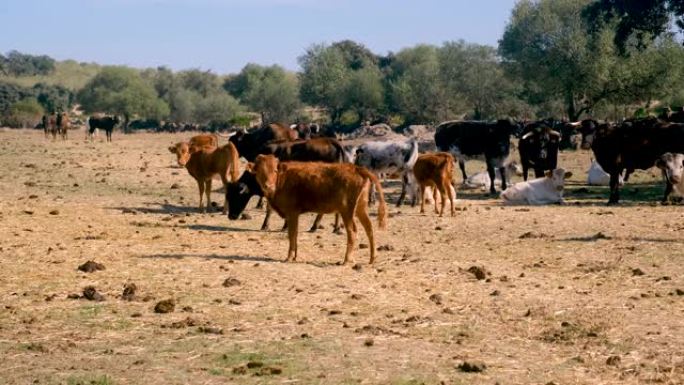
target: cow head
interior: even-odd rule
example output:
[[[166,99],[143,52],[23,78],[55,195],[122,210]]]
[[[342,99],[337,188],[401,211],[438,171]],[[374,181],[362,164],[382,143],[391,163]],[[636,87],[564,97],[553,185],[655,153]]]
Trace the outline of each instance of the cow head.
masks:
[[[229,208],[228,217],[232,220],[238,219],[241,213],[243,212],[251,197],[255,195],[262,196],[262,191],[254,174],[246,170],[241,176],[238,181],[229,183],[226,190],[226,200],[228,203]]]
[[[262,155],[257,156],[254,163],[249,163],[247,166],[247,170],[253,173],[266,198],[272,198],[275,193],[279,170],[279,161],[274,155]]]
[[[598,121],[590,120],[586,120],[579,122],[579,126],[577,129],[581,135],[581,143],[580,148],[584,150],[588,150],[592,148],[593,142],[597,131],[599,127]]]
[[[684,154],[676,153],[677,154],[670,153],[666,153],[656,160],[656,166],[661,169],[668,183],[675,185],[681,183],[684,178]]]
[[[189,144],[185,142],[179,142],[174,145],[169,147],[168,149],[171,153],[175,153],[177,157],[177,161],[179,166],[184,167],[189,160],[192,153]]]
[[[557,191],[563,191],[564,185],[566,179],[572,177],[572,172],[566,171],[562,168],[558,168],[552,171],[545,171],[545,177],[551,180],[554,187]]]

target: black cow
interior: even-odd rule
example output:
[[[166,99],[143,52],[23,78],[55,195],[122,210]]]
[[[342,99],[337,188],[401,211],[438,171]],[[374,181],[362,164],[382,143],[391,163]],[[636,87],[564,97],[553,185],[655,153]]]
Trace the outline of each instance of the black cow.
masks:
[[[281,124],[274,123],[267,126],[253,130],[249,132],[239,131],[229,139],[236,147],[240,155],[250,162],[254,161],[257,155],[263,153],[263,148],[267,143],[275,141],[290,141],[298,139],[297,131],[291,129]]]
[[[603,124],[598,125],[594,130],[582,130],[582,148],[592,148],[597,161],[610,176],[610,196],[608,204],[617,204],[619,200],[619,177],[624,169],[628,174],[637,169],[647,169],[653,167],[661,155],[668,152],[675,153],[684,153],[684,124],[678,123],[668,123],[652,117],[642,119],[628,120],[619,125]]]
[[[544,172],[548,170],[553,170],[557,168],[558,154],[562,137],[561,133],[552,129],[548,125],[535,123],[527,126],[524,131],[522,136],[519,141],[518,146],[524,181],[528,181],[528,172],[531,167],[534,171],[536,179],[544,176]]]
[[[311,162],[315,161],[333,163],[341,163],[349,161],[343,147],[337,140],[330,138],[315,138],[308,140],[288,141],[272,142],[263,146],[258,150],[262,154],[272,154],[282,161],[306,161]],[[229,183],[226,192],[226,198],[229,208],[229,219],[237,219],[243,211],[252,196],[264,197],[261,189],[257,183],[253,174],[245,172],[236,183]],[[319,226],[323,214],[318,214],[310,230],[313,233]],[[268,229],[270,214],[270,207],[262,225],[262,230]],[[339,233],[339,219],[336,214],[334,231]]]
[[[112,142],[112,132],[115,126],[120,122],[118,116],[110,117],[111,116],[97,117],[91,116],[88,121],[89,128],[88,131],[88,135],[92,140],[95,130],[99,128],[105,130],[106,134],[106,138],[107,142]]]
[[[490,192],[495,195],[496,191],[494,184],[495,178],[495,168],[499,168],[502,176],[502,190],[506,189],[506,183],[504,162],[510,152],[510,135],[519,135],[523,125],[507,120],[501,120],[493,122],[473,121],[454,121],[441,123],[436,129],[435,136],[436,147],[441,151],[451,152],[459,161],[459,165],[463,176],[463,181],[467,180],[465,168],[465,160],[484,156],[488,173],[491,179]]]

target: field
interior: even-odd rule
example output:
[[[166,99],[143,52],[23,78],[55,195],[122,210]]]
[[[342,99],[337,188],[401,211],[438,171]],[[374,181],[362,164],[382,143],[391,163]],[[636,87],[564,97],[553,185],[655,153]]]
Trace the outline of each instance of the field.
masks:
[[[475,384],[683,384],[684,374],[684,207],[658,205],[662,188],[657,170],[636,173],[623,191],[624,204],[607,208],[606,189],[582,186],[591,155],[587,152],[562,153],[560,163],[575,173],[566,190],[567,206],[506,207],[481,192],[459,191],[456,216],[440,218],[412,207],[390,208],[389,229],[378,232],[378,263],[369,267],[367,245],[355,251],[355,263],[340,267],[346,237],[332,234],[332,216],[324,217],[325,228],[314,234],[301,232],[298,263],[282,263],[287,251],[287,235],[279,230],[283,222],[275,215],[269,232],[258,231],[265,213],[249,204],[249,220],[230,221],[218,212],[198,214],[196,184],[165,148],[191,134],[114,134],[114,143],[84,143],[82,132],[71,132],[67,142],[45,140],[39,131],[0,131],[0,384]],[[164,314],[154,312],[158,301],[173,299],[176,310]],[[76,268],[90,259],[104,265],[104,270],[87,273]],[[81,298],[88,285],[105,297],[100,302]],[[392,180],[385,184],[390,203],[396,199],[399,185]],[[133,295],[123,295],[124,284],[137,286]],[[299,228],[307,229],[314,216],[303,217]],[[212,198],[221,206],[224,196],[215,190]],[[468,162],[470,170],[480,170],[482,163]],[[368,243],[361,232],[358,241]]]

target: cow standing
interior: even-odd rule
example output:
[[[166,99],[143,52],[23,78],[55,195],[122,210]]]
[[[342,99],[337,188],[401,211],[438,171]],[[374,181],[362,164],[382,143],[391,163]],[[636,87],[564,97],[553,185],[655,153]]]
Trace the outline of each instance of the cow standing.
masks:
[[[301,162],[280,162],[274,155],[258,155],[250,171],[255,173],[258,182],[270,204],[277,213],[288,222],[289,249],[286,261],[295,261],[297,257],[298,218],[302,213],[313,212],[320,214],[337,213],[342,217],[347,235],[347,246],[343,263],[349,263],[354,248],[357,228],[353,217],[358,218],[366,233],[369,241],[370,258],[369,263],[373,264],[375,260],[375,242],[372,224],[367,211],[368,205],[367,198],[371,183],[375,185],[379,194],[378,226],[383,229],[386,225],[387,212],[381,186],[377,177],[364,168],[349,164],[340,164]]]
[[[452,153],[458,159],[464,182],[468,178],[465,169],[465,160],[484,157],[487,167],[487,171],[491,180],[490,193],[495,194],[496,190],[494,185],[495,175],[494,169],[498,168],[502,175],[501,185],[502,189],[506,189],[506,183],[504,167],[505,161],[510,153],[510,136],[518,134],[521,129],[520,125],[509,120],[500,120],[495,122],[473,121],[453,121],[441,123],[436,129],[435,136],[435,142],[438,150]]]
[[[256,129],[249,132],[241,131],[236,132],[229,140],[234,144],[240,155],[250,162],[253,162],[257,156],[263,152],[262,148],[267,144],[274,141],[293,141],[297,139],[298,135],[297,131],[291,129],[281,124],[273,123],[265,127]]]
[[[557,169],[558,154],[562,137],[560,133],[543,124],[536,124],[526,127],[524,132],[518,144],[518,148],[521,161],[522,171],[524,181],[528,181],[528,172],[531,167],[534,171],[536,179],[544,176],[544,172]]]
[[[400,196],[397,202],[397,208],[401,205],[405,197],[411,172],[419,155],[419,147],[416,139],[411,139],[402,142],[396,141],[372,141],[366,142],[357,147],[355,151],[355,158],[354,163],[367,168],[378,176],[385,174],[398,174],[402,175],[402,188]],[[368,201],[373,202],[373,195],[371,190],[371,195]]]
[[[655,118],[644,118],[646,119],[628,120],[619,125],[602,124],[597,126],[594,130],[582,130],[582,148],[591,148],[597,161],[610,176],[610,195],[608,204],[617,204],[619,200],[619,181],[621,173],[626,170],[624,181],[628,181],[628,175],[637,169],[647,169],[653,167],[662,154],[669,152],[674,153],[684,153],[684,124],[663,122]]]
[[[56,140],[58,132],[57,119],[57,114],[54,112],[49,115],[48,120],[48,124],[49,130],[53,140]]]
[[[70,123],[68,115],[66,112],[62,112],[57,114],[56,121],[56,127],[63,140],[67,140],[67,134],[68,130],[70,127]]]
[[[106,138],[107,142],[112,142],[112,132],[115,126],[119,124],[120,120],[117,116],[112,117],[108,116],[100,117],[91,116],[88,120],[88,130],[86,138],[93,139],[93,135],[98,128],[105,130],[106,134]]]
[[[169,151],[177,156],[177,162],[179,166],[184,167],[193,153],[203,150],[215,150],[218,146],[218,136],[214,134],[201,134],[191,137],[188,142],[179,142],[168,148]]]
[[[210,200],[212,180],[213,176],[217,174],[221,177],[224,187],[227,188],[228,182],[228,176],[229,172],[233,183],[238,179],[239,156],[233,144],[229,143],[214,150],[201,150],[192,154],[185,166],[190,175],[195,179],[198,185],[199,193],[199,211],[206,212],[203,203],[203,196],[206,192],[207,204],[211,204],[211,198]],[[222,213],[227,214],[228,202],[229,201],[225,200]]]
[[[43,127],[44,133],[46,139],[49,139],[50,131],[50,126],[49,119],[48,115],[43,115],[42,118],[41,122]]]
[[[261,147],[259,150],[262,154],[268,154],[273,155],[281,161],[319,162],[334,163],[349,163],[347,155],[343,147],[336,139],[330,138],[315,138],[310,140],[272,142]],[[255,195],[263,198],[263,193],[259,190],[253,187],[245,188],[247,184],[241,184],[239,188],[229,186],[226,192],[226,198],[231,208],[231,214],[230,219],[237,219],[251,197]],[[310,230],[313,233],[319,226],[322,218],[322,214],[318,214]],[[270,217],[270,208],[268,208],[264,222],[261,229],[267,231]],[[337,233],[340,231],[339,224],[339,217],[336,215],[333,231]],[[246,178],[244,174],[240,179]]]
[[[446,200],[445,196],[449,198],[450,204],[451,215],[455,215],[454,206],[455,195],[451,183],[453,176],[453,168],[454,158],[450,153],[444,152],[424,154],[418,157],[413,168],[413,174],[417,183],[420,187],[421,207],[420,212],[424,213],[425,194],[427,186],[433,188],[435,204],[435,213],[438,213],[440,217],[443,216]],[[436,201],[436,191],[441,195],[441,210],[438,211]]]

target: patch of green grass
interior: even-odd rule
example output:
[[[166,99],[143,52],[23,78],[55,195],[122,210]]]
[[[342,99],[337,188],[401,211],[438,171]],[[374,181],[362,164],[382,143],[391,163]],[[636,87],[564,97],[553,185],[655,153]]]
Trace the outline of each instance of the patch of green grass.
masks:
[[[85,319],[91,319],[96,317],[101,314],[104,308],[104,305],[97,304],[95,305],[88,305],[82,306],[79,310],[79,317]]]
[[[67,377],[66,384],[69,385],[114,385],[115,383],[112,378],[107,375],[103,375],[95,376],[90,375],[86,376],[79,377],[73,376]]]

